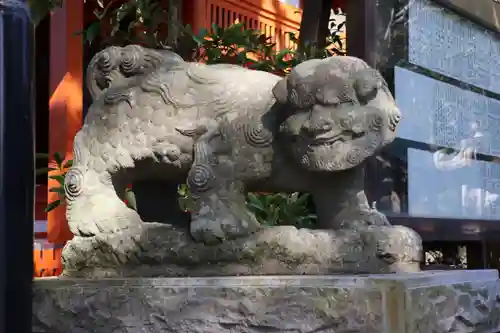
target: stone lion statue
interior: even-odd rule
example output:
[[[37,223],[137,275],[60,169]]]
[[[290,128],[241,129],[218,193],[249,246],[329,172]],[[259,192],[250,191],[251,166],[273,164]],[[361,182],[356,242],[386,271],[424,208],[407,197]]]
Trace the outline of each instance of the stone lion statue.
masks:
[[[262,228],[246,208],[244,195],[248,191],[287,192],[309,192],[313,195],[320,229],[343,230],[390,228],[385,216],[369,206],[363,188],[363,161],[393,140],[401,114],[382,76],[363,61],[352,57],[333,57],[321,60],[309,60],[297,66],[285,77],[231,65],[209,65],[185,62],[173,52],[151,50],[134,45],[125,47],[110,47],[97,54],[89,65],[87,83],[94,101],[74,142],[74,162],[65,179],[67,217],[71,231],[78,237],[85,238],[112,236],[140,226],[144,223],[141,212],[127,207],[122,200],[127,184],[143,181],[164,182],[175,185],[170,187],[174,193],[178,184],[187,182],[192,193],[196,208],[192,213],[189,232],[197,243],[210,243],[240,238],[260,232]],[[419,255],[419,236],[406,232],[410,240],[407,245],[416,249],[409,260]],[[175,193],[161,197],[165,206],[175,206]],[[152,189],[143,191],[147,195],[160,196]]]
[[[385,216],[370,208],[363,190],[363,161],[382,147],[394,140],[396,127],[400,119],[400,113],[384,80],[378,72],[359,59],[351,57],[334,57],[322,60],[309,60],[295,67],[287,77],[267,79],[273,87],[268,93],[260,92],[250,100],[254,103],[243,104],[238,112],[229,114],[214,123],[213,127],[197,140],[194,151],[194,164],[189,174],[188,183],[198,204],[191,226],[192,234],[200,239],[223,238],[227,235],[258,224],[248,212],[242,215],[245,191],[289,192],[296,191],[312,193],[317,210],[319,227],[327,229],[350,228],[361,225],[388,225]]]

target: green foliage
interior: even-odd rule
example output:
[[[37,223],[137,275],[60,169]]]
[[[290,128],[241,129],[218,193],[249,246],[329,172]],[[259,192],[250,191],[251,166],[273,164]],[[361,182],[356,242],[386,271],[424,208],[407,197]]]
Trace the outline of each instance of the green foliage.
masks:
[[[58,185],[49,189],[49,192],[57,193],[58,199],[48,204],[45,210],[46,212],[50,212],[59,206],[63,202],[65,198],[64,183],[65,179],[65,175],[67,171],[72,165],[72,160],[65,161],[64,156],[60,153],[56,152],[53,156],[53,161],[56,167],[52,167],[42,168],[36,170],[36,174],[39,175],[48,173],[55,172],[55,174],[49,174],[48,178],[57,181]],[[47,154],[37,154],[37,159],[43,159],[47,160],[51,157]]]
[[[55,9],[62,6],[62,0],[28,0],[27,2],[30,9],[31,18],[35,26],[39,24],[42,19],[50,12]]]
[[[203,60],[207,64],[226,63],[241,65],[253,69],[257,69],[270,72],[280,72],[294,65],[292,61],[288,61],[293,53],[292,49],[286,49],[276,52],[276,44],[271,42],[271,38],[262,33],[258,30],[252,29],[246,29],[243,23],[236,23],[226,28],[223,28],[213,24],[210,30],[206,29],[201,29],[198,33],[194,33],[189,25],[183,28],[180,38],[182,47],[192,50],[188,60],[197,61]]]
[[[181,210],[185,212],[189,212],[193,211],[194,207],[194,205],[188,186],[185,184],[181,184],[178,189],[178,193],[179,197],[178,200],[178,204]]]
[[[288,33],[291,46],[277,51],[275,42],[258,30],[252,29],[246,29],[244,23],[236,23],[226,28],[219,27],[215,23],[208,29],[202,29],[198,32],[193,32],[189,25],[183,26],[176,22],[169,22],[169,8],[161,0],[126,0],[122,1],[110,0],[94,0],[98,6],[94,12],[95,20],[89,23],[84,30],[78,33],[82,34],[86,43],[93,43],[98,35],[102,37],[99,43],[99,49],[111,45],[119,45],[138,44],[152,48],[166,48],[171,49],[190,61],[203,61],[207,63],[227,63],[236,64],[281,75],[285,74],[298,63],[313,58],[322,58],[334,55],[344,55],[343,47],[340,35],[340,31],[344,23],[337,25],[332,21],[333,29],[331,35],[327,39],[327,48],[319,48],[312,44],[305,45],[300,55],[294,46],[298,44],[297,36],[293,33]],[[62,5],[62,0],[30,0],[33,16],[42,17],[52,10]],[[179,33],[178,38],[168,46],[166,33],[166,27],[176,29]]]
[[[226,28],[223,28],[213,24],[210,30],[204,29],[195,34],[189,25],[183,28],[181,32],[179,47],[184,48],[179,52],[191,61],[203,61],[208,64],[227,63],[239,65],[253,69],[265,71],[280,75],[285,75],[297,64],[308,59],[329,57],[334,53],[341,53],[340,49],[330,43],[329,48],[320,49],[311,44],[304,47],[300,54],[295,47],[276,49],[276,43],[272,41],[270,37],[255,29],[246,29],[244,23],[236,23]],[[298,45],[298,39],[294,33],[287,33],[290,46]],[[186,57],[185,49],[191,50]]]
[[[285,193],[266,194],[248,193],[247,198],[247,206],[256,216],[259,222],[265,225],[271,226],[280,225],[292,225],[301,228],[309,228],[313,227],[316,221],[316,215],[310,213],[307,204],[310,194],[302,193],[285,194]]]
[[[165,37],[162,33],[165,29],[168,19],[168,12],[162,1],[158,0],[144,0],[106,1],[97,1],[99,7],[94,12],[95,20],[86,27],[83,33],[86,42],[91,43],[100,33],[102,27],[111,27],[109,33],[102,42],[102,46],[113,45],[140,44],[152,48],[163,48]]]

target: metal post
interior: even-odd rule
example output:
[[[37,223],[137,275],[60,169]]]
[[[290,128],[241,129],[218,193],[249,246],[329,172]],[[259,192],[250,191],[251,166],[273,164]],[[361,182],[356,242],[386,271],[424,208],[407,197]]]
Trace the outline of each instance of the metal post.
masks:
[[[32,309],[33,245],[35,158],[34,145],[35,129],[34,124],[33,81],[34,59],[34,30],[25,1],[9,0],[0,0],[0,332],[31,333]]]

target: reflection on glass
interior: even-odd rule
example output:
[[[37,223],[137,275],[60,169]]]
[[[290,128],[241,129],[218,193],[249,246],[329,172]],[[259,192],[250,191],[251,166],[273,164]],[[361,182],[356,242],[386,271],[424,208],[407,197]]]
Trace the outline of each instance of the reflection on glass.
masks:
[[[446,147],[454,147],[465,139],[475,140],[470,135],[472,129],[470,124],[479,124],[473,126],[481,126],[482,135],[491,138],[500,137],[500,101],[474,92],[462,89],[451,84],[442,82],[435,79],[400,67],[395,67],[395,91],[397,104],[401,108],[403,115],[397,134],[399,138]],[[496,156],[500,156],[500,139],[482,140],[482,145],[477,147],[479,153]]]
[[[406,215],[418,217],[500,220],[500,158],[480,153],[491,143],[491,136],[483,130],[481,122],[472,120],[467,128],[463,127],[462,139],[453,147],[432,146],[424,143],[402,139],[398,139],[376,158],[368,162],[367,189],[369,200],[375,203],[377,208],[389,215]]]
[[[461,141],[460,146],[455,149],[444,148],[434,152],[412,149],[408,149],[408,198],[409,208],[408,213],[412,216],[427,216],[453,218],[500,219],[500,211],[498,207],[500,196],[500,164],[493,161],[478,160],[478,147],[484,139],[477,127],[475,133],[468,139]]]
[[[485,150],[489,143],[489,139],[480,129],[480,121],[473,121],[470,126],[470,133],[467,133],[469,137],[465,139],[460,140],[458,145],[455,149],[447,148],[440,149],[433,154],[434,166],[439,170],[454,170],[471,165],[473,160],[477,158],[478,154]],[[452,123],[450,125],[452,126],[457,125]]]
[[[379,210],[389,215],[396,214],[407,213],[407,188],[406,147],[399,144],[400,140],[395,141],[390,147],[382,152],[377,157],[367,160],[367,173],[365,179],[366,190],[369,201]]]

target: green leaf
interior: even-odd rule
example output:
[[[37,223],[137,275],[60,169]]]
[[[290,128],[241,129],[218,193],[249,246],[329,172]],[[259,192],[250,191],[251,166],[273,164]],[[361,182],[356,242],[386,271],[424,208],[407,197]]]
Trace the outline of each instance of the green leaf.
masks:
[[[28,3],[31,18],[35,26],[36,26],[53,10],[58,7],[62,6],[62,1],[42,0],[29,0]]]
[[[210,34],[208,30],[209,29],[203,28],[201,28],[197,35],[199,37],[203,39],[209,36]]]
[[[61,185],[65,183],[64,182],[65,177],[62,175],[53,175],[48,177],[48,178],[51,179],[58,181]]]
[[[124,198],[128,201],[127,206],[132,209],[135,210],[137,210],[137,206],[135,194],[132,190],[127,188],[125,192]]]
[[[62,164],[64,160],[64,156],[59,152],[55,152],[57,153],[54,153],[54,159],[57,165],[60,169],[62,168]]]
[[[212,37],[220,39],[224,33],[224,29],[220,27],[215,23],[212,23],[211,26],[213,35],[212,36]]]
[[[84,42],[91,44],[99,34],[101,29],[101,21],[98,21],[90,23],[84,31]]]
[[[287,55],[293,53],[290,49],[286,48],[285,48],[281,50],[277,53],[276,58],[281,58],[281,59]]]
[[[238,23],[230,26],[223,31],[221,36],[220,36],[222,44],[228,46],[235,44],[241,46],[247,45],[249,41],[248,34],[247,30],[243,30],[243,23]]]
[[[199,46],[204,44],[206,41],[205,39],[209,34],[208,30],[204,28],[201,28],[197,35],[193,34],[191,35],[193,40],[199,45]]]
[[[200,36],[193,35],[192,37],[194,41],[199,45],[197,46],[204,45],[202,44],[206,41],[204,39],[199,37]]]
[[[73,166],[73,160],[71,159],[72,160],[68,160],[63,166],[64,169],[69,168]]]
[[[295,204],[298,206],[304,206],[307,202],[310,196],[308,193],[300,194],[297,192],[298,193],[294,193],[295,197]]]
[[[252,203],[256,204],[260,204],[261,202],[257,196],[255,194],[250,192],[250,193],[247,194],[247,200]]]
[[[253,203],[249,203],[246,205],[250,208],[252,208],[251,210],[255,213],[266,213],[266,209],[260,205],[258,204]]]
[[[343,43],[342,45],[341,37],[339,35],[335,35],[333,38],[333,42],[338,44],[340,48],[343,48]]]
[[[177,191],[178,195],[182,197],[186,195],[188,191],[187,186],[186,184],[182,184],[178,186],[178,190]]]
[[[56,193],[60,194],[65,195],[65,191],[63,187],[57,187],[49,189],[49,192]]]
[[[59,169],[48,167],[44,168],[40,168],[36,170],[36,174],[37,176],[40,175],[47,174],[48,172],[57,170]]]
[[[213,63],[218,61],[222,54],[221,49],[216,47],[205,50],[208,56],[207,63]]]
[[[45,207],[45,212],[47,212],[47,213],[53,210],[58,207],[61,203],[61,200],[56,200],[48,204],[46,208]]]

